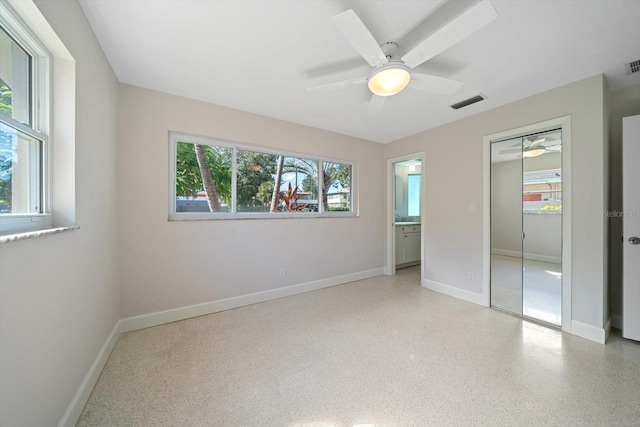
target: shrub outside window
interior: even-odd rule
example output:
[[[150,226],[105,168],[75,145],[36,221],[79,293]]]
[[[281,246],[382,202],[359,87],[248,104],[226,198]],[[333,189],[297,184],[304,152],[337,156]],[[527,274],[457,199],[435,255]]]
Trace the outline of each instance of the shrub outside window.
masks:
[[[353,216],[352,190],[353,186],[353,163],[347,162],[314,158],[308,156],[274,152],[218,141],[172,133],[170,137],[172,192],[170,196],[170,219],[222,219],[327,216]]]

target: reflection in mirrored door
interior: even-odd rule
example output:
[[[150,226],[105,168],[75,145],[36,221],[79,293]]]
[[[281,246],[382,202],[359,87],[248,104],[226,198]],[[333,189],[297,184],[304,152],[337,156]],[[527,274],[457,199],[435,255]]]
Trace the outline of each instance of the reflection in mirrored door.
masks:
[[[491,145],[491,251],[491,306],[522,315],[522,300],[523,296],[522,275],[522,240],[521,236],[522,226],[522,163],[521,159],[522,145],[522,138],[518,138],[504,141],[496,142]]]
[[[562,185],[561,130],[555,130],[491,143],[491,306],[554,325],[561,325],[561,301],[562,279],[561,257],[562,249]]]
[[[522,184],[523,216],[523,315],[555,325],[561,325],[561,300],[562,278],[561,258],[562,240],[562,186],[561,131],[556,131],[523,138],[523,179]]]

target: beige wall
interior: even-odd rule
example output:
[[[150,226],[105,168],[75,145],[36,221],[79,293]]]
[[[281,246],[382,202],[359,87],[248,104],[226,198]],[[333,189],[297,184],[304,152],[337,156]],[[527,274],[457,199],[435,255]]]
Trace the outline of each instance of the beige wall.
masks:
[[[426,198],[426,211],[422,221],[425,232],[425,279],[477,294],[482,294],[482,281],[469,282],[466,277],[466,272],[474,272],[476,278],[483,277],[483,220],[482,216],[483,180],[483,146],[484,136],[564,116],[571,115],[572,137],[573,220],[572,227],[573,266],[572,297],[573,320],[598,328],[603,328],[605,278],[605,221],[602,214],[605,207],[603,141],[603,76],[598,75],[402,139],[386,145],[384,154],[387,159],[421,151],[425,151],[425,162],[423,166],[424,194]],[[468,201],[476,201],[476,211],[467,211]]]
[[[613,91],[610,96],[610,137],[611,145],[610,158],[611,162],[610,177],[610,196],[611,200],[610,211],[623,212],[622,200],[622,117],[640,114],[640,84],[624,89]],[[622,245],[620,241],[622,234],[622,217],[610,217],[610,271],[610,302],[611,314],[619,317],[622,313]]]
[[[37,6],[76,60],[76,185],[76,222],[81,228],[72,232],[3,244],[0,249],[0,426],[48,426],[57,425],[119,318],[117,288],[115,280],[115,149],[118,84],[77,2],[61,1],[36,1]]]
[[[384,267],[383,209],[384,195],[383,147],[379,144],[272,119],[240,111],[122,84],[121,93],[118,162],[119,250],[122,318],[249,294]],[[168,221],[169,173],[168,131],[176,131],[305,154],[356,161],[359,218],[264,219],[252,220]],[[286,270],[284,278],[279,277],[279,268]]]

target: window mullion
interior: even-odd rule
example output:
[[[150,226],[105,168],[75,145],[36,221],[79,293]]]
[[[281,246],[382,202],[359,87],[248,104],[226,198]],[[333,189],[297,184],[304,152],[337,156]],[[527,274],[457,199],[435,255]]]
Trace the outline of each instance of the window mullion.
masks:
[[[232,151],[232,168],[231,172],[232,176],[231,187],[232,192],[231,193],[231,207],[230,211],[233,215],[237,213],[237,149],[235,146]]]
[[[41,212],[41,207],[39,201],[40,197],[40,193],[39,189],[40,185],[40,169],[41,165],[40,160],[40,152],[42,145],[40,141],[33,143],[39,148],[29,150],[29,163],[31,166],[29,169],[29,182],[28,186],[29,190],[29,202],[28,211],[33,214]]]
[[[40,140],[46,143],[48,139],[46,135],[12,118],[0,113],[0,121],[8,126],[13,128],[36,139]]]
[[[318,178],[317,176],[318,182],[318,211],[320,214],[324,213],[324,205],[323,201],[325,196],[324,193],[324,172],[322,166],[324,161],[318,160]]]

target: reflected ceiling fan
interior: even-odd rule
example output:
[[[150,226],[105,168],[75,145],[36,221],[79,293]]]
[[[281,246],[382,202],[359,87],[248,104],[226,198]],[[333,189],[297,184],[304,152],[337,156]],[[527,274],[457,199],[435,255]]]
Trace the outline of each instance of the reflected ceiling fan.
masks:
[[[548,136],[544,137],[540,136],[532,136],[525,139],[526,140],[522,143],[515,144],[510,148],[500,151],[499,154],[519,154],[521,151],[524,158],[536,157],[549,152],[561,152],[561,142],[556,138],[552,136]]]
[[[415,89],[448,95],[455,93],[464,83],[455,80],[411,71],[416,67],[441,53],[485,26],[498,16],[489,0],[481,0],[445,24],[410,50],[398,58],[399,44],[392,42],[378,43],[370,32],[354,11],[350,9],[333,17],[332,20],[342,34],[362,57],[373,67],[369,75],[316,87],[308,89],[315,90],[345,87],[350,84],[368,84],[369,90],[373,93],[369,105],[369,111],[373,113],[378,112],[384,104],[386,97],[397,94],[408,86]]]

